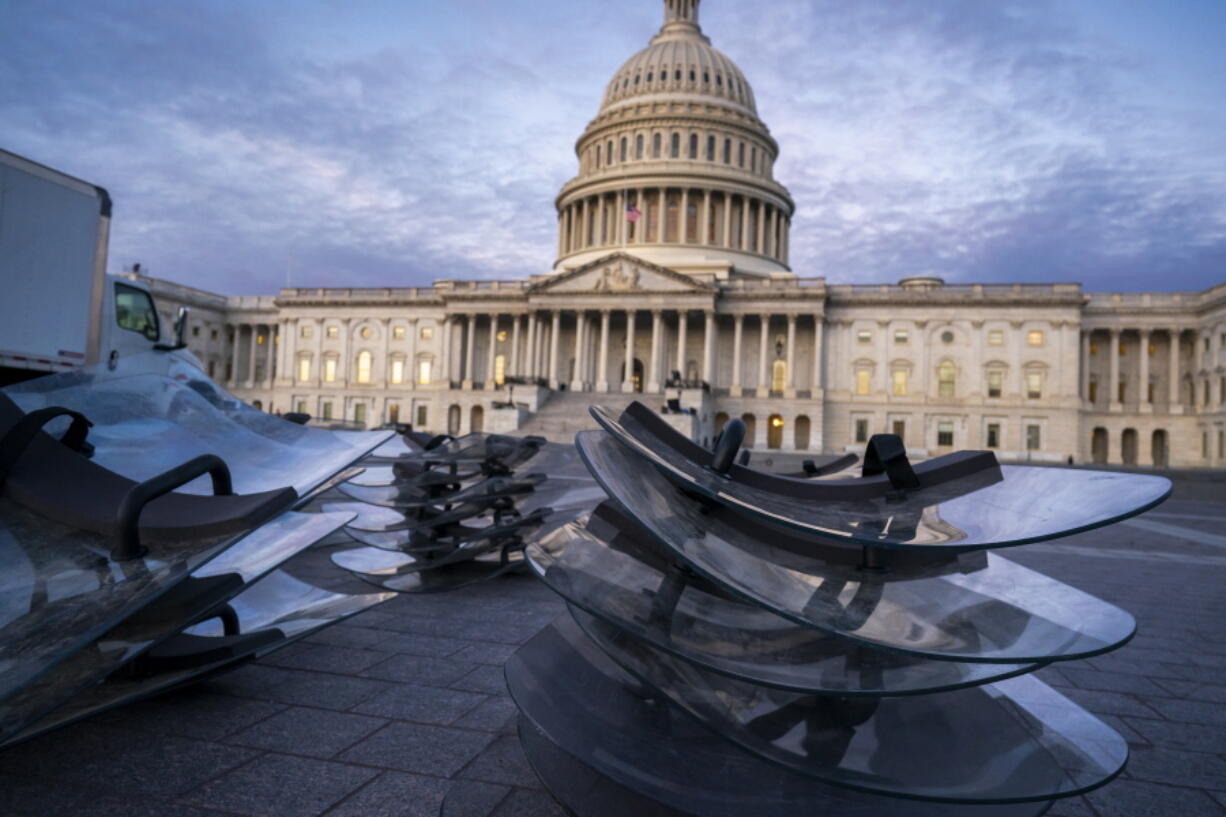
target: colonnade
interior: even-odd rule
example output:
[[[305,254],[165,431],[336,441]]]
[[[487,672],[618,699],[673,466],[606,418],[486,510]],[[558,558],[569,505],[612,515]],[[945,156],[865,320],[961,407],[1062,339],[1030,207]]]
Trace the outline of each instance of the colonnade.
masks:
[[[560,213],[558,255],[563,256],[590,248],[658,244],[677,244],[722,247],[771,257],[784,264],[788,264],[790,219],[785,209],[765,199],[731,191],[669,187],[651,188],[642,187],[583,197],[566,204]],[[631,204],[641,213],[635,223],[625,217]]]
[[[277,350],[279,339],[278,324],[253,322],[230,324],[230,362],[226,380],[232,385],[250,387],[271,385],[278,371]],[[263,350],[263,369],[259,367],[261,346]]]
[[[1081,341],[1081,397],[1092,405],[1105,404],[1109,412],[1122,412],[1125,404],[1136,404],[1142,413],[1154,412],[1154,404],[1164,404],[1168,412],[1178,414],[1187,411],[1219,411],[1226,402],[1226,379],[1223,375],[1224,338],[1226,326],[1197,330],[1187,330],[1182,327],[1149,327],[1133,328],[1110,326],[1083,329]],[[1151,368],[1162,370],[1157,354],[1153,363],[1149,352],[1152,341],[1162,336],[1167,338],[1165,394],[1151,393]],[[1135,371],[1136,386],[1129,387],[1131,378],[1122,372],[1122,345],[1126,336],[1135,337],[1138,361]],[[1092,349],[1100,346],[1105,341],[1108,358],[1105,380],[1093,377]],[[1092,382],[1106,388],[1105,400],[1091,386]],[[1185,372],[1184,350],[1190,351],[1190,364]],[[1190,349],[1184,344],[1190,340]]]

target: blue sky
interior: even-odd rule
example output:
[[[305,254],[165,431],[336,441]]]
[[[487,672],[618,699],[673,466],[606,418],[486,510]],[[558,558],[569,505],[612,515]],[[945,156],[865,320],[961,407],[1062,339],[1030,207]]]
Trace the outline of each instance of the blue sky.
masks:
[[[115,200],[111,269],[139,261],[154,274],[227,294],[273,293],[279,286],[407,286],[444,278],[514,278],[549,270],[556,244],[553,196],[576,169],[573,144],[597,109],[604,85],[623,61],[645,45],[662,20],[661,0],[345,0],[10,1],[0,28],[0,146],[109,188]],[[910,274],[939,274],[951,281],[1081,281],[1089,291],[1196,290],[1226,281],[1226,4],[1218,0],[771,0],[705,0],[703,30],[743,68],[782,153],[775,173],[797,200],[791,258],[796,272],[837,282],[889,282]]]

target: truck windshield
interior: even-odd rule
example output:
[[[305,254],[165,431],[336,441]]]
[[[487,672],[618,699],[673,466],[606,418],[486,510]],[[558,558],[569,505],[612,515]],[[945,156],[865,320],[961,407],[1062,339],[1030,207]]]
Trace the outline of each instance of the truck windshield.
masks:
[[[156,342],[160,337],[158,316],[151,297],[147,292],[124,284],[116,283],[116,313],[118,325],[122,328],[140,333],[149,340]]]

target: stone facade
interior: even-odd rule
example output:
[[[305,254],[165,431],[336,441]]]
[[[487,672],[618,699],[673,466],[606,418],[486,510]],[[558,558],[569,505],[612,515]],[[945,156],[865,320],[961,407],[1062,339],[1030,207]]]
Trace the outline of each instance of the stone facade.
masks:
[[[898,432],[916,457],[962,448],[993,448],[1005,460],[1101,462],[1193,466],[1226,466],[1226,284],[1193,293],[1085,294],[1079,284],[946,284],[939,278],[918,276],[892,285],[828,285],[822,277],[801,277],[789,268],[788,238],[794,203],[772,172],[779,148],[756,113],[751,87],[730,59],[713,48],[698,26],[698,0],[665,0],[665,24],[649,46],[620,68],[607,88],[601,109],[576,144],[579,172],[558,195],[559,252],[550,272],[515,281],[437,281],[427,288],[283,289],[277,296],[227,297],[147,278],[168,321],[179,304],[193,307],[187,342],[217,380],[260,408],[370,426],[395,420],[436,432],[535,430],[566,439],[586,423],[587,403],[617,406],[643,392],[651,405],[675,398],[689,413],[668,416],[698,440],[709,440],[729,416],[745,418],[756,450],[855,452],[873,432]]]

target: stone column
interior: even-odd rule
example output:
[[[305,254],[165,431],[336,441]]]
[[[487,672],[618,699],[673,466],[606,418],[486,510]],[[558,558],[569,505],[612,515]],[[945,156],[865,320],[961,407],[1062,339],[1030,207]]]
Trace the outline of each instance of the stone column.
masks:
[[[1170,339],[1168,396],[1169,406],[1168,411],[1172,414],[1183,414],[1183,408],[1180,397],[1180,356],[1179,351],[1181,330],[1177,328],[1169,328],[1168,332]]]
[[[778,209],[772,206],[769,208],[770,220],[770,226],[769,230],[770,240],[765,253],[773,257],[777,257],[778,253]]]
[[[627,191],[623,189],[617,193],[617,212],[614,217],[617,219],[615,229],[616,241],[619,246],[624,246],[627,242],[627,235],[628,223],[626,216],[628,207],[627,200]]]
[[[764,244],[765,238],[765,222],[763,202],[758,200],[756,210],[757,214],[756,225],[756,252],[766,255]]]
[[[291,320],[283,319],[276,323],[277,330],[276,337],[277,341],[274,345],[275,359],[273,367],[268,379],[273,384],[284,379],[287,366],[286,350],[289,345],[288,340],[293,337],[290,328]]]
[[[392,331],[391,318],[381,320],[381,326],[384,340],[381,367],[382,375],[378,381],[386,385],[390,383],[391,377],[391,355],[390,350]]]
[[[530,379],[536,376],[535,360],[533,353],[535,347],[536,325],[536,321],[535,314],[530,312],[527,316],[527,323],[525,345],[523,356],[523,364],[521,374]]]
[[[663,244],[667,242],[667,187],[661,187],[659,191],[659,217],[658,224],[657,243]]]
[[[1082,332],[1081,343],[1080,366],[1080,387],[1082,400],[1087,404],[1089,403],[1090,367],[1090,352],[1091,338],[1093,329]]]
[[[708,245],[711,239],[710,232],[710,226],[711,214],[710,210],[711,200],[711,191],[707,188],[704,192],[699,239],[700,244],[704,245]]]
[[[658,394],[661,390],[660,370],[662,338],[661,332],[662,324],[662,312],[657,309],[651,311],[652,319],[652,331],[650,361],[650,366],[647,375],[647,385],[645,391]]]
[[[635,227],[635,244],[641,244],[645,243],[645,234],[648,222],[648,213],[645,188],[638,188],[636,195],[635,206],[640,210],[640,217],[638,222]]]
[[[791,398],[796,397],[795,358],[796,330],[797,314],[787,314],[787,323],[786,375],[785,396]]]
[[[742,356],[743,324],[744,316],[737,313],[734,317],[734,340],[733,363],[732,382],[730,386],[730,396],[739,396],[743,395],[743,386],[741,381],[742,367]]]
[[[488,348],[488,352],[486,374],[486,388],[493,390],[496,386],[496,381],[495,360],[497,353],[497,338],[499,319],[498,314],[491,314],[489,317],[489,328],[490,334]]]
[[[768,352],[770,325],[770,314],[761,314],[760,319],[760,334],[758,374],[758,387],[757,396],[762,397],[768,395],[770,388],[770,375],[768,369]]]
[[[591,214],[590,197],[585,196],[582,202],[582,213],[580,221],[581,223],[580,248],[586,248],[592,245],[590,239],[592,234],[591,223]]]
[[[1116,328],[1109,329],[1110,357],[1108,405],[1111,412],[1119,412],[1123,410],[1119,400],[1119,352],[1120,330]]]
[[[1138,398],[1139,412],[1144,413],[1152,413],[1153,409],[1149,399],[1149,379],[1150,375],[1149,358],[1149,350],[1151,330],[1142,328],[1139,332],[1139,355]]]
[[[743,251],[749,251],[750,242],[749,239],[749,227],[751,202],[747,196],[742,196],[742,214],[741,237],[739,249]]]
[[[586,375],[585,371],[586,321],[586,314],[582,309],[576,312],[574,353],[575,363],[573,377],[570,386],[571,391],[582,391],[585,387]]]
[[[716,345],[716,339],[717,325],[714,310],[707,310],[704,314],[705,321],[704,330],[704,344],[702,377],[711,389],[715,388],[716,373],[714,367],[714,356]]]
[[[603,245],[608,243],[606,211],[606,195],[600,194],[597,198],[594,215],[597,220],[597,226],[593,231],[594,245]]]
[[[628,393],[633,392],[633,370],[635,346],[635,328],[636,310],[630,309],[626,310],[627,328],[625,354],[624,377],[622,391]]]
[[[442,324],[442,336],[440,340],[440,354],[438,379],[450,385],[452,374],[452,320],[450,315],[445,315]],[[416,383],[416,374],[414,380]]]
[[[731,205],[732,203],[730,194],[726,192],[722,194],[724,206],[723,211],[723,227],[722,246],[732,248],[731,233]]]
[[[789,264],[790,256],[790,218],[785,218],[782,232],[783,248],[784,248],[783,255],[781,260],[785,265]]]
[[[686,244],[688,240],[688,221],[689,187],[683,187],[682,192],[681,206],[678,222],[678,243]]]
[[[509,361],[510,374],[517,377],[521,374],[519,366],[520,356],[520,341],[521,335],[520,328],[522,320],[522,315],[513,315],[512,340]]]
[[[248,367],[245,380],[246,386],[250,388],[255,386],[257,342],[259,332],[258,330],[259,324],[250,324],[250,341],[248,351]]]
[[[322,386],[323,379],[323,363],[322,348],[325,325],[323,319],[317,319],[313,321],[314,349],[314,382],[316,387]]]
[[[559,212],[558,221],[558,240],[557,253],[559,257],[565,254],[566,249],[565,242],[566,232],[565,228],[566,216],[566,211],[564,209]]]
[[[556,390],[559,386],[558,363],[561,317],[561,310],[554,309],[552,315],[552,322],[550,340],[549,367],[549,383],[551,388]]]
[[[688,314],[686,310],[681,309],[678,315],[678,340],[676,360],[676,371],[678,371],[683,381],[687,378],[687,361],[686,351],[688,323]]]
[[[466,320],[466,346],[465,350],[463,375],[461,387],[466,390],[472,390],[474,381],[474,373],[476,330],[477,314],[470,313],[465,316]]]
[[[341,330],[342,340],[342,350],[341,357],[339,361],[338,381],[343,384],[348,385],[352,366],[351,356],[352,354],[352,343],[351,318],[346,318],[342,320]]]
[[[814,343],[813,370],[811,384],[811,398],[816,399],[824,388],[823,369],[823,358],[824,322],[821,317],[814,315]]]
[[[609,386],[607,369],[608,365],[608,352],[611,316],[610,310],[604,308],[601,312],[601,328],[596,388],[597,392],[609,392]]]
[[[233,324],[233,335],[231,355],[231,368],[229,380],[231,384],[238,384],[240,381],[240,358],[241,324]]]
[[[406,330],[409,342],[406,365],[407,371],[406,387],[410,390],[416,390],[419,384],[419,364],[417,360],[417,351],[419,334],[418,319],[410,316]],[[415,422],[415,418],[410,417],[408,422]]]

